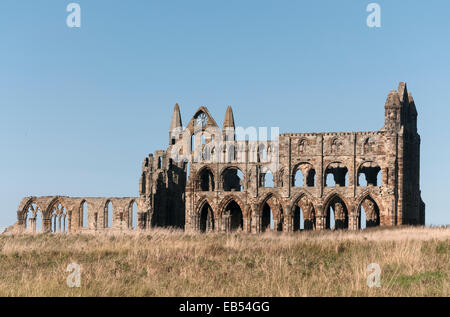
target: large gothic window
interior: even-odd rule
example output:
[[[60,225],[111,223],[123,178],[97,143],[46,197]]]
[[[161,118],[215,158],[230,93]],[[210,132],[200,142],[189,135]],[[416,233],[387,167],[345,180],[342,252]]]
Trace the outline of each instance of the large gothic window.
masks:
[[[195,120],[195,122],[196,126],[200,127],[204,127],[206,126],[208,122],[208,118],[206,114],[203,112],[201,112],[197,117]]]

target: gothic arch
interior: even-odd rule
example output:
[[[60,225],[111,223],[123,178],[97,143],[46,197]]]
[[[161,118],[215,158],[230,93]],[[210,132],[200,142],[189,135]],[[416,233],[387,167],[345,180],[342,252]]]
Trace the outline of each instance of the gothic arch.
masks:
[[[219,208],[219,212],[220,218],[224,221],[225,219],[225,231],[244,230],[244,218],[248,219],[247,215],[243,213],[248,211],[247,206],[241,202],[238,198],[233,195],[230,195],[223,199],[221,203]],[[229,212],[224,218],[224,215],[229,207]],[[231,208],[234,206],[236,208]]]
[[[129,200],[127,204],[127,228],[132,230],[134,225],[134,228],[138,228],[138,218],[137,213],[139,212],[139,208],[138,201],[134,198],[133,198]],[[136,204],[136,223],[133,223],[134,214],[133,211],[133,205]]]
[[[207,118],[207,122],[205,126],[202,126],[202,131],[204,131],[208,129],[214,130],[218,130],[219,128],[213,117],[211,115],[206,107],[202,106],[200,106],[194,114],[190,121],[189,122],[186,127],[186,131],[189,131],[190,135],[193,135],[195,131],[196,125],[196,120],[201,114],[205,114],[206,118]]]
[[[19,207],[19,220],[22,224],[24,229],[25,229],[29,232],[37,232],[37,225],[39,224],[40,228],[40,232],[45,232],[44,223],[44,214],[42,209],[38,203],[36,197],[32,197],[28,199],[24,199],[21,203]],[[40,219],[37,219],[39,215]],[[29,215],[30,211],[32,213]],[[27,217],[30,216],[30,219]],[[37,221],[40,220],[40,223]]]
[[[358,186],[366,186],[370,185],[377,186],[381,186],[382,184],[381,180],[382,172],[381,164],[377,162],[369,160],[365,160],[359,164],[356,171],[357,181]],[[361,185],[360,182],[360,176],[364,174],[367,185]]]
[[[78,227],[81,228],[88,228],[89,216],[89,204],[87,200],[83,198],[78,205],[79,219],[78,217],[79,221]],[[86,215],[83,207],[86,202],[87,209],[86,211]]]
[[[324,227],[327,229],[331,229],[331,210],[333,213],[335,225],[335,229],[348,229],[349,225],[350,211],[349,206],[351,206],[346,200],[336,193],[331,193],[325,201],[324,208],[324,214],[326,222]]]
[[[226,207],[231,201],[235,201],[239,206],[241,209],[243,213],[243,217],[247,217],[247,214],[244,214],[245,211],[248,211],[247,207],[246,209],[246,204],[243,203],[242,200],[237,197],[235,196],[237,195],[227,195],[226,197],[222,199],[218,206],[217,211],[217,213],[218,217],[222,217]]]
[[[379,204],[374,198],[374,196],[366,192],[358,201],[358,207],[356,211],[358,218],[357,229],[361,229],[362,225],[361,220],[361,209],[363,206],[366,220],[366,228],[372,227],[379,226],[381,218]]]
[[[106,199],[105,203],[103,205],[103,228],[112,228],[114,224],[114,217],[115,207],[113,202],[112,199]],[[111,227],[109,224],[109,217],[111,217]],[[111,204],[111,211],[108,210],[109,208],[109,204]]]
[[[305,230],[316,230],[316,210],[313,201],[312,196],[303,192],[296,196],[296,197],[291,204],[290,209],[290,218],[292,227],[292,231],[300,230],[301,226],[300,219],[303,214],[303,226]]]
[[[260,203],[258,207],[258,214],[261,218],[261,231],[265,231],[267,227],[271,227],[271,221],[273,221],[273,230],[278,231],[283,231],[284,217],[283,208],[280,200],[276,194],[272,193],[268,193],[263,199]]]
[[[201,167],[197,173],[197,180],[199,183],[199,189],[202,191],[213,191],[215,190],[215,186],[216,176],[214,172],[214,169],[210,168],[210,166],[206,165],[202,167]]]
[[[262,210],[265,203],[268,203],[272,209],[277,207],[282,208],[282,206],[281,201],[279,197],[276,193],[270,192],[271,193],[267,193],[260,201],[258,205],[257,214],[260,215],[262,214]],[[272,198],[273,198],[273,200],[269,202]]]
[[[32,198],[24,199],[25,203],[22,202],[19,206],[20,213],[19,217],[22,219],[24,219],[31,205],[34,204],[36,205],[36,210],[39,209],[40,209],[41,213],[43,213],[43,210],[40,205],[36,198],[37,197],[30,197]]]
[[[275,175],[276,175],[268,166],[264,165],[259,165],[259,176],[260,174],[259,185],[260,187],[271,188],[277,187],[276,186],[276,182]]]
[[[53,233],[60,232],[64,233],[70,231],[70,230],[71,212],[67,207],[67,205],[65,201],[59,197],[55,197],[49,204],[47,210],[47,214],[50,219],[50,223],[51,227],[50,228]]]
[[[220,173],[220,181],[221,189],[224,191],[231,191],[234,187],[235,191],[241,191],[245,189],[245,179],[246,179],[245,175],[240,168],[234,165],[223,167]],[[238,173],[240,172],[242,175],[242,177],[239,177]],[[239,181],[236,179],[239,178]]]
[[[213,232],[216,228],[216,219],[213,207],[208,201],[207,199],[202,199],[201,203],[199,204],[199,208],[197,209],[197,213],[199,217],[200,225],[200,231],[203,232]]]
[[[316,171],[313,165],[309,162],[302,161],[295,164],[292,170],[292,186],[295,187],[314,187],[316,183]],[[301,186],[296,186],[296,181],[298,176],[300,176],[301,174],[302,179],[301,183],[304,184]]]
[[[334,161],[327,164],[323,171],[323,183],[325,187],[329,186],[329,184],[327,184],[327,177],[329,174],[333,175],[335,186],[338,185],[343,187],[349,185],[349,170],[347,166],[343,162],[339,161]]]

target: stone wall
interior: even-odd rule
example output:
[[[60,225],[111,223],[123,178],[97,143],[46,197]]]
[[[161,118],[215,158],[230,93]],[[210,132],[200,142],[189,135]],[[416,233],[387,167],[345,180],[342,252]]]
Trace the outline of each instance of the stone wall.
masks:
[[[169,132],[169,145],[167,150],[158,150],[144,158],[139,184],[139,197],[113,198],[76,198],[57,196],[24,198],[17,211],[18,220],[16,227],[29,232],[36,232],[37,214],[42,216],[42,232],[119,231],[137,229],[144,230],[155,226],[184,228],[189,231],[212,232],[226,232],[237,230],[256,233],[267,230],[282,231],[340,229],[358,230],[365,227],[410,224],[421,225],[425,224],[425,206],[420,195],[420,137],[417,132],[417,111],[412,96],[407,90],[405,83],[400,83],[398,89],[389,92],[385,105],[384,126],[379,131],[361,132],[297,133],[283,133],[275,140],[236,140],[237,129],[231,108],[227,109],[222,130],[205,107],[200,107],[186,126],[182,126],[179,105],[175,106]],[[132,223],[132,206],[135,202],[137,206],[135,224]],[[87,219],[82,205],[87,204]],[[112,215],[112,224],[107,221],[108,215]],[[113,210],[108,210],[108,204],[112,204]]]

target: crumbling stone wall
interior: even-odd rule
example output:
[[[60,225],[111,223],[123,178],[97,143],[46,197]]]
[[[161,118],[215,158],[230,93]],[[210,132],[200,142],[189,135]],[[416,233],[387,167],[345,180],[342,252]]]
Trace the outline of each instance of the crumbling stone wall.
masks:
[[[128,230],[132,229],[132,207],[133,203],[138,203],[139,198],[135,197],[113,198],[85,197],[79,198],[75,198],[63,196],[45,196],[43,197],[25,197],[21,202],[18,208],[17,215],[18,220],[17,226],[21,228],[26,232],[43,232],[66,233]],[[108,226],[108,212],[111,213],[112,226]],[[87,218],[83,214],[85,211],[83,207],[84,202],[87,204]],[[108,210],[108,204],[112,204],[112,210]],[[41,223],[36,223],[39,216],[41,219]],[[41,229],[37,230],[37,225],[41,225]]]
[[[200,107],[183,129],[179,106],[175,106],[169,131],[169,145],[167,150],[158,150],[144,158],[139,183],[139,197],[113,198],[76,198],[57,196],[24,198],[18,208],[16,227],[29,232],[36,231],[36,214],[42,214],[42,232],[120,231],[133,229],[130,220],[132,203],[138,204],[136,229],[145,230],[155,226],[184,228],[189,231],[212,232],[226,232],[237,230],[254,233],[269,230],[285,231],[339,229],[357,230],[362,227],[391,226],[406,224],[421,225],[425,224],[425,207],[420,194],[420,137],[417,131],[417,112],[414,101],[405,84],[400,82],[398,89],[390,92],[385,103],[385,123],[379,131],[361,132],[282,133],[276,140],[236,140],[236,129],[231,106],[227,109],[221,130],[206,107]],[[106,222],[108,203],[114,206],[111,228]],[[84,222],[82,204],[88,203],[88,220]]]

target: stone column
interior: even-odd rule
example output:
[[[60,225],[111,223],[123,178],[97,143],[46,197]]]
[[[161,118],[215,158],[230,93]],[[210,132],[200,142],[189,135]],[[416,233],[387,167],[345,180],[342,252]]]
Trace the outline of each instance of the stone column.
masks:
[[[327,229],[326,228],[326,213],[324,209],[323,205],[316,205],[316,230],[318,231]]]
[[[223,232],[230,232],[231,229],[230,214],[224,214],[223,217]]]
[[[51,232],[51,218],[43,218],[42,230],[44,233],[48,233]]]
[[[138,212],[137,215],[137,228],[140,230],[144,230],[147,226],[146,227],[147,214],[144,212]]]
[[[292,213],[289,205],[285,205],[284,211],[285,209],[284,215],[283,232],[292,232]]]

